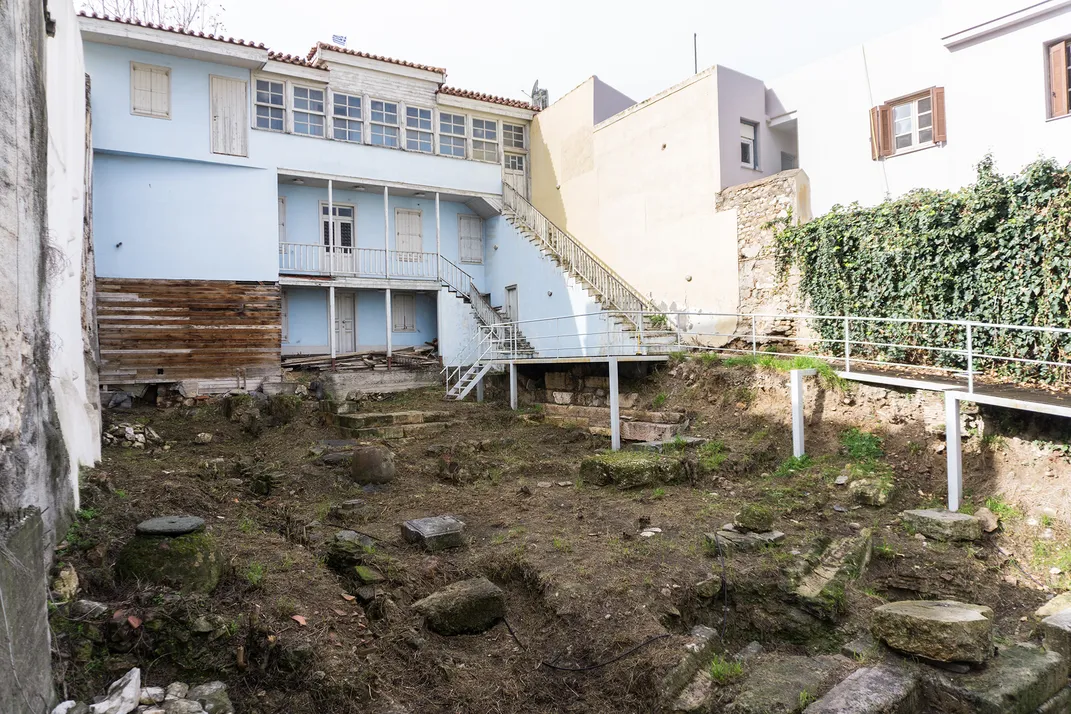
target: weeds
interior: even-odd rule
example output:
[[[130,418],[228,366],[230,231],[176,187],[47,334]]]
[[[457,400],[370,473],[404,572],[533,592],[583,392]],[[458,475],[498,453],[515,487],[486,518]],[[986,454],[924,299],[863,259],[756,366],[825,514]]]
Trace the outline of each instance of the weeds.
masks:
[[[256,529],[256,525],[254,521],[247,517],[243,517],[239,523],[239,529],[242,533],[247,534],[253,533]]]
[[[1021,518],[1023,514],[1018,508],[1013,505],[1006,503],[1001,496],[997,495],[986,499],[985,506],[987,508],[1000,518],[1008,520]]]
[[[873,552],[876,557],[883,559],[894,559],[898,554],[896,550],[893,547],[886,543],[881,543],[873,546]]]
[[[654,489],[651,495],[651,499],[659,500],[665,497],[666,493],[665,489],[661,487]]]
[[[773,474],[774,477],[783,478],[795,474],[808,468],[812,465],[812,459],[807,454],[797,457],[790,457],[781,463]]]
[[[711,472],[718,470],[728,456],[724,443],[717,440],[712,440],[703,444],[698,450],[698,464],[704,471]]]
[[[572,551],[572,545],[567,541],[559,537],[555,537],[552,542],[554,549],[562,553],[568,553]]]
[[[874,460],[883,456],[882,441],[880,437],[874,434],[862,431],[853,427],[844,432],[841,436],[842,451],[852,459],[866,461]]]
[[[665,392],[661,392],[656,395],[652,401],[653,407],[657,409],[663,406],[666,402],[668,398]]]
[[[803,355],[783,355],[776,353],[767,352],[759,355],[742,355],[723,358],[721,362],[727,366],[738,366],[751,365],[783,372],[795,370],[814,369],[825,386],[842,391],[846,391],[847,381],[838,375],[831,365],[819,358]]]
[[[725,685],[739,677],[743,674],[743,667],[741,662],[734,660],[728,660],[720,655],[716,655],[709,666],[709,674],[714,681],[721,685]]]
[[[261,563],[257,561],[253,561],[249,565],[244,573],[244,577],[251,586],[258,589],[261,585],[266,572],[265,566]]]

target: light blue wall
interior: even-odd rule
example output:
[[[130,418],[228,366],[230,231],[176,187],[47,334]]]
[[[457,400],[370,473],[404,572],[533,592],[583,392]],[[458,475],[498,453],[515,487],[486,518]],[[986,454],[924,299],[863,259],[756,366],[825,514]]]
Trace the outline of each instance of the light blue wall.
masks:
[[[96,275],[115,278],[211,279],[275,281],[278,277],[275,175],[261,169],[186,161],[96,153],[94,159],[93,211]]]
[[[285,287],[287,307],[287,338],[283,344],[287,352],[323,353],[329,351],[328,320],[328,289],[324,288],[301,288]],[[385,292],[380,290],[356,290],[356,341],[358,350],[386,349],[386,331]],[[422,345],[438,336],[436,301],[436,293],[417,292],[416,297],[416,332],[392,332],[392,345],[396,348]]]
[[[288,331],[284,344],[304,351],[317,352],[329,350],[328,317],[328,293],[327,289],[311,288],[285,288],[288,317]]]
[[[249,158],[218,155],[210,152],[209,78],[212,74],[250,80],[250,71],[236,67],[91,42],[85,44],[85,59],[92,86],[93,140],[96,150],[196,159],[221,163],[252,165],[273,170],[286,169],[495,194],[502,193],[501,169],[499,165],[287,134],[249,129]],[[130,113],[130,61],[142,62],[171,68],[171,120],[136,116]]]

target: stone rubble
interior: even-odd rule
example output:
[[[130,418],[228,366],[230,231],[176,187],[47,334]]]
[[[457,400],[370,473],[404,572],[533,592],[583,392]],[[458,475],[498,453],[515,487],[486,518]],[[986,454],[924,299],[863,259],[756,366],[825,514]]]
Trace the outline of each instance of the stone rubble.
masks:
[[[106,695],[97,698],[96,702],[90,705],[72,700],[65,701],[51,710],[51,714],[235,714],[235,709],[227,693],[227,687],[223,682],[215,681],[192,687],[182,682],[175,682],[165,687],[142,687],[140,668],[133,668],[110,686]]]
[[[110,425],[102,434],[102,444],[107,445],[116,445],[126,448],[144,449],[148,446],[163,445],[168,448],[164,441],[155,430],[148,426],[136,423],[121,422]]]

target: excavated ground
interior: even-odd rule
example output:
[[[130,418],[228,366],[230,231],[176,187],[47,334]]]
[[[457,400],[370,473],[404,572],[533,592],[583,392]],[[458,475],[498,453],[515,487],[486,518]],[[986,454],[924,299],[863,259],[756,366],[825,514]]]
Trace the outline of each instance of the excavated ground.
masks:
[[[898,523],[901,509],[938,506],[945,486],[941,438],[918,425],[884,423],[875,404],[831,389],[822,393],[828,407],[808,432],[809,461],[791,461],[784,374],[691,360],[668,367],[639,386],[641,407],[688,411],[690,434],[716,441],[721,447],[683,453],[690,475],[676,483],[626,490],[587,484],[578,476],[581,459],[606,449],[609,440],[540,423],[538,408],[515,414],[499,404],[443,403],[440,391],[412,392],[361,405],[359,412],[447,410],[448,430],[385,441],[396,454],[398,477],[386,487],[362,488],[350,480],[347,466],[323,462],[316,445],[338,437],[311,400],[291,422],[251,435],[215,402],[163,409],[145,406],[106,414],[107,422],[144,423],[169,444],[138,449],[107,445],[101,465],[82,474],[82,511],[56,556],[79,572],[82,597],[108,605],[105,623],[74,618],[62,604],[52,607],[57,681],[67,698],[91,699],[130,666],[141,665],[146,684],[224,679],[239,712],[653,712],[662,708],[663,680],[684,655],[685,634],[698,623],[718,631],[717,650],[731,654],[755,639],[770,653],[815,655],[834,652],[868,627],[870,610],[889,599],[942,597],[987,605],[996,611],[996,630],[1004,641],[1034,637],[1028,616],[1065,581],[1049,567],[1071,559],[1064,522],[1004,501],[984,481],[968,482],[971,504],[989,503],[1003,518],[1003,530],[971,545],[919,541]],[[113,566],[138,522],[159,514],[201,515],[220,544],[229,569],[211,596],[175,596],[167,590],[116,581]],[[833,620],[805,627],[786,619],[779,597],[785,573],[820,540],[854,535],[862,528],[873,529],[874,556],[862,577],[849,584]],[[443,637],[426,630],[410,604],[447,583],[483,574],[507,591],[507,623],[480,635]],[[379,599],[363,607],[352,596],[358,585],[330,569],[323,558],[326,543],[342,528],[357,530],[376,539],[368,562],[386,577]],[[771,508],[786,539],[777,547],[719,558],[703,538],[754,502]],[[429,555],[401,541],[398,525],[405,519],[451,513],[465,522],[468,547]],[[859,471],[893,479],[895,491],[883,507],[856,506],[836,476]],[[998,445],[973,436],[966,467],[980,471]],[[881,454],[860,456],[858,440],[844,435],[853,426],[880,437]],[[725,577],[728,596],[704,599],[694,586],[715,576]],[[365,503],[347,514],[331,508],[353,498]],[[659,635],[667,635],[606,666],[598,666]],[[439,461],[445,451],[459,467],[443,473]],[[736,685],[728,683],[718,701],[731,701]],[[199,433],[212,433],[210,444],[194,443]],[[641,538],[649,526],[662,532]]]

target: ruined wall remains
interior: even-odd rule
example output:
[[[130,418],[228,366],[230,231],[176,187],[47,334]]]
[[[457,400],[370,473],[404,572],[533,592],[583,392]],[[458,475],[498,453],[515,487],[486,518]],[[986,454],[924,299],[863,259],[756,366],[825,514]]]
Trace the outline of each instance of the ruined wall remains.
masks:
[[[739,283],[740,288],[738,312],[746,314],[775,314],[798,313],[803,311],[798,289],[799,275],[794,271],[782,281],[776,266],[775,234],[783,221],[802,222],[810,219],[809,181],[801,168],[782,172],[766,178],[725,189],[717,195],[716,205],[719,212],[736,210]],[[797,326],[791,321],[760,320],[756,330],[759,334],[792,335]],[[742,322],[738,327],[738,333],[750,332],[750,324]]]

